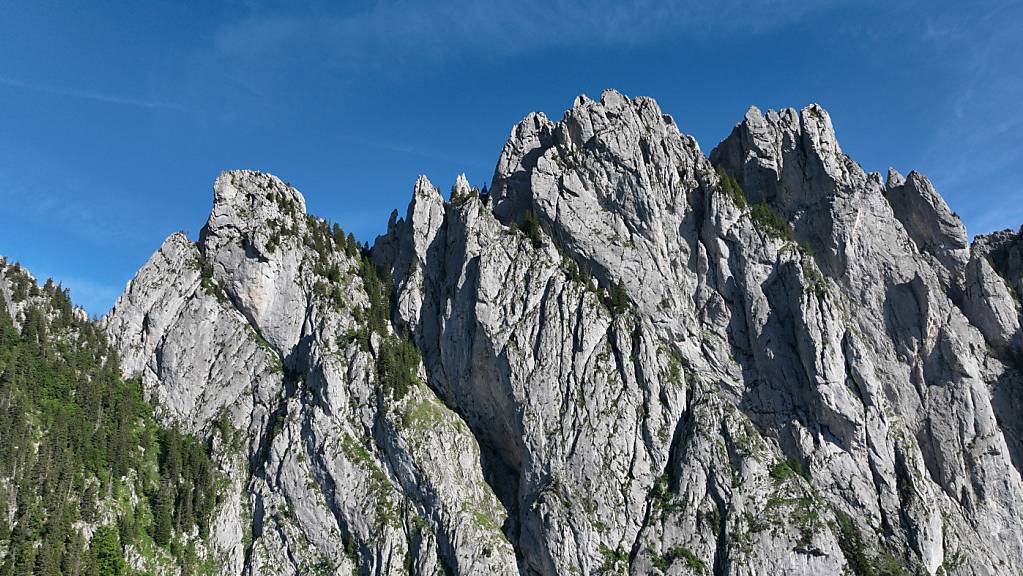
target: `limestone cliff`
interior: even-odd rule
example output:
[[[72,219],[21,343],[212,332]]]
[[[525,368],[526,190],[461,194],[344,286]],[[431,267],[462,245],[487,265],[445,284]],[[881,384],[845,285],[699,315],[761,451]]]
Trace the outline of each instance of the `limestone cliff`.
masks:
[[[580,96],[559,122],[532,113],[515,127],[499,158],[490,194],[482,196],[460,177],[447,201],[424,176],[416,182],[408,209],[369,250],[307,212],[300,192],[270,175],[245,171],[223,173],[215,184],[213,210],[197,244],[175,234],[147,261],[103,323],[128,375],[139,375],[159,415],[211,440],[216,463],[230,477],[210,540],[225,574],[499,574],[1013,574],[1023,571],[1021,320],[1023,241],[1011,231],[969,241],[964,226],[924,176],[867,173],[842,152],[827,112],[818,106],[763,113],[754,108],[708,156],[651,100],[607,91],[597,101]]]

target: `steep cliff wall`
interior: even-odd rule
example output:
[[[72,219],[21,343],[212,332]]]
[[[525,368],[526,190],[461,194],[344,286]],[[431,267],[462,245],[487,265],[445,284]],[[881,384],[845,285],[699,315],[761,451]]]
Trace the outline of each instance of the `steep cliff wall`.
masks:
[[[228,573],[495,574],[1007,574],[1023,571],[1019,295],[1023,287],[1020,241],[1012,232],[979,238],[971,247],[962,224],[923,175],[868,174],[842,152],[827,112],[818,106],[763,113],[753,108],[709,157],[649,98],[631,99],[609,90],[597,102],[581,96],[557,123],[533,113],[514,128],[498,162],[490,195],[482,196],[460,178],[447,201],[425,177],[417,180],[407,212],[368,251],[322,220],[306,215],[302,195],[273,176],[252,172],[225,172],[216,182],[213,211],[197,245],[173,235],[140,271],[103,324],[129,375],[138,374],[162,417],[212,439],[215,459],[231,480],[212,535]]]

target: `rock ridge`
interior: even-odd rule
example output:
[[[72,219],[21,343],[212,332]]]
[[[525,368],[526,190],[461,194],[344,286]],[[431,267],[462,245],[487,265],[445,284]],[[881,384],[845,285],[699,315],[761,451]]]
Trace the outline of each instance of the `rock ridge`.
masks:
[[[417,178],[405,215],[394,214],[369,251],[337,226],[307,214],[302,194],[276,177],[253,171],[224,172],[215,180],[213,209],[197,243],[173,234],[140,270],[103,323],[128,375],[139,375],[159,414],[209,438],[217,463],[231,479],[211,537],[223,573],[496,574],[1003,574],[1023,571],[1021,347],[1023,240],[1011,230],[969,240],[965,227],[925,176],[868,173],[842,152],[829,114],[820,106],[762,112],[753,106],[709,156],[650,98],[630,98],[610,89],[595,100],[580,95],[558,122],[534,112],[513,128],[497,162],[489,195],[482,195],[460,175],[447,200],[425,175]]]

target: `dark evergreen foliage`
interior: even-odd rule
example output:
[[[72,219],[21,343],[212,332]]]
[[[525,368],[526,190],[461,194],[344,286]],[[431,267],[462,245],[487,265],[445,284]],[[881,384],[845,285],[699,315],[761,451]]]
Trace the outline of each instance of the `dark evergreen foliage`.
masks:
[[[835,530],[839,545],[852,573],[856,576],[909,576],[903,564],[888,552],[883,552],[873,558],[869,555],[860,533],[849,516],[839,511],[835,511],[836,523]]]
[[[619,282],[612,285],[608,295],[606,304],[609,310],[615,315],[619,315],[628,310],[629,304],[628,296],[623,284]]]
[[[365,313],[365,332],[360,334],[348,334],[339,339],[339,344],[346,345],[348,341],[355,339],[362,340],[367,345],[372,334],[376,333],[380,339],[380,347],[377,355],[376,370],[377,381],[384,393],[400,400],[418,381],[417,373],[421,358],[419,351],[408,334],[397,334],[389,330],[392,305],[391,299],[393,292],[390,274],[378,270],[369,259],[368,255],[364,255],[359,272],[370,303]]]
[[[738,182],[720,167],[717,171],[720,179],[719,191],[732,199],[736,205],[743,209],[747,207],[748,203],[744,193]]]
[[[314,264],[314,273],[322,279],[315,282],[313,288],[314,294],[337,308],[344,306],[346,302],[345,291],[342,286],[343,275],[341,267],[332,255],[338,251],[351,258],[360,258],[361,248],[352,233],[346,234],[338,224],[307,215],[307,233],[304,240],[305,245],[316,252],[316,260]]]
[[[531,211],[528,211],[524,214],[522,222],[519,227],[527,237],[531,239],[534,248],[540,248],[542,244],[541,237],[541,229],[539,221],[535,213]]]
[[[214,473],[205,447],[195,439],[157,426],[142,396],[140,382],[121,380],[117,357],[96,325],[75,314],[67,291],[49,281],[41,288],[16,266],[5,268],[4,273],[27,299],[23,324],[19,331],[4,306],[0,306],[0,478],[10,479],[0,487],[0,552],[0,576],[35,574],[127,574],[122,546],[152,536],[165,545],[171,537],[139,520],[152,516],[145,512],[154,500],[159,503],[164,485],[171,490],[168,510],[175,530],[190,531],[196,525],[204,531],[215,503]],[[117,524],[98,528],[90,543],[76,526],[76,522],[96,523],[100,501],[112,502],[130,486],[139,496],[138,506],[119,517]]]
[[[361,261],[360,273],[370,304],[367,313],[367,323],[368,329],[381,335],[387,335],[387,327],[390,323],[390,303],[391,283],[389,277],[382,279],[379,272],[366,254]]]
[[[772,208],[762,199],[760,202],[753,205],[751,212],[752,219],[763,227],[769,234],[787,241],[795,241],[795,237],[791,227],[786,220],[774,212]]]
[[[384,340],[378,360],[377,369],[379,381],[385,392],[390,394],[397,399],[401,399],[418,381],[417,372],[420,361],[420,355],[418,350],[410,340],[406,338],[391,337]]]

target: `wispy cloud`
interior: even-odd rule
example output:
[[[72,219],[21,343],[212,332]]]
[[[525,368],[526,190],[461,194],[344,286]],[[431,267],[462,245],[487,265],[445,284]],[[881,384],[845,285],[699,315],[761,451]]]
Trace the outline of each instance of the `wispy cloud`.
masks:
[[[256,3],[216,26],[209,42],[191,53],[186,70],[191,93],[200,101],[214,85],[217,97],[209,121],[241,125],[255,117],[282,118],[296,113],[293,103],[314,94],[329,95],[337,106],[345,106],[347,96],[382,91],[439,76],[449,80],[464,67],[469,82],[480,65],[494,71],[507,67],[508,85],[494,88],[514,90],[518,82],[530,82],[531,71],[522,67],[521,59],[549,52],[551,66],[563,65],[569,70],[591,65],[586,55],[645,48],[681,38],[733,42],[809,19],[813,14],[853,0],[723,0],[713,3],[690,0],[522,0],[516,3],[490,0],[380,0],[366,3],[338,3],[327,6],[314,2],[284,11]],[[291,97],[290,90],[301,90],[301,96]]]
[[[817,10],[845,2],[841,0],[781,0],[761,1],[727,0],[713,3],[690,1],[616,1],[524,0],[520,2],[494,2],[478,0],[458,0],[446,3],[400,0],[378,2],[367,10],[346,14],[316,12],[300,15],[277,16],[257,11],[224,26],[216,38],[215,49],[221,57],[250,61],[271,71],[277,62],[294,63],[310,59],[336,73],[350,75],[369,73],[411,74],[442,62],[461,59],[466,56],[489,58],[509,56],[554,47],[638,46],[651,44],[676,34],[709,35],[764,32],[800,19]]]
[[[172,102],[144,99],[115,94],[83,89],[44,84],[11,77],[0,76],[0,85],[43,93],[80,99],[90,100],[108,104],[150,109],[171,109],[178,110],[182,109],[181,105]]]

